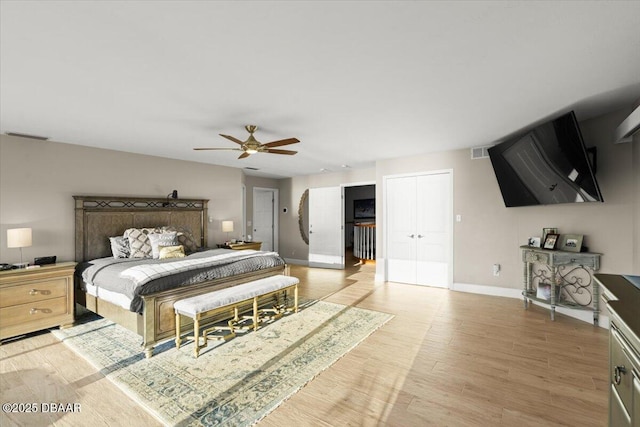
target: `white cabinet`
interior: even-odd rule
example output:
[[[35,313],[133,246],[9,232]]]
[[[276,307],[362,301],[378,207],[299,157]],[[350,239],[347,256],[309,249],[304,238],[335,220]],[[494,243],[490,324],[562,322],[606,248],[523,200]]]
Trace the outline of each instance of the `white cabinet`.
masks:
[[[449,287],[451,276],[451,211],[451,172],[441,172],[407,176],[385,177],[386,213],[386,267],[387,281],[444,287]]]

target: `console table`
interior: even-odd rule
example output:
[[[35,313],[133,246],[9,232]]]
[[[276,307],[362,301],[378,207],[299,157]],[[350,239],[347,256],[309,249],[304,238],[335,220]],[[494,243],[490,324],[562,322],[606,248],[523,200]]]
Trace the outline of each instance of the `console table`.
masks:
[[[556,250],[550,250],[527,246],[521,246],[524,269],[524,288],[523,292],[524,302],[524,308],[527,309],[530,301],[536,301],[550,306],[551,314],[551,320],[555,320],[555,310],[556,306],[592,311],[594,325],[598,325],[599,307],[599,288],[593,276],[594,272],[599,270],[601,254],[586,252],[572,252]],[[549,292],[548,298],[537,291],[547,287]]]

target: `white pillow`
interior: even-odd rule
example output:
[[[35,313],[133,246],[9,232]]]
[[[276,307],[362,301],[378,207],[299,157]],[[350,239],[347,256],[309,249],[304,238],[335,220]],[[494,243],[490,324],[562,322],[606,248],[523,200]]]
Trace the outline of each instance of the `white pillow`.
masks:
[[[167,232],[163,233],[151,233],[147,235],[151,244],[152,252],[152,258],[157,259],[159,258],[159,246],[175,246],[179,245],[176,232]]]

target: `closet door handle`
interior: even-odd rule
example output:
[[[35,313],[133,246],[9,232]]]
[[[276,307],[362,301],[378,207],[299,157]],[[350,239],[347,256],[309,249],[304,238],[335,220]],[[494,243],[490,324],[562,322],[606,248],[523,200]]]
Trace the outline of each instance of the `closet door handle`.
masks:
[[[413,234],[408,235],[409,238],[413,238],[416,236]]]
[[[423,238],[424,236],[420,234],[418,234],[417,237],[419,238]]]

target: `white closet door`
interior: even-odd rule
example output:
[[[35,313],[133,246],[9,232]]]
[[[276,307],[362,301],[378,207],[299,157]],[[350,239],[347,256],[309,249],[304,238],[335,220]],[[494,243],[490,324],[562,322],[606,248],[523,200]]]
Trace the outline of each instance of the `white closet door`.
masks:
[[[417,222],[416,226],[417,234],[416,238],[417,248],[416,259],[417,263],[416,268],[417,284],[449,288],[450,223],[451,219],[450,180],[450,174],[438,174],[422,175],[417,177]]]
[[[309,190],[309,266],[342,269],[344,268],[344,258],[343,254],[344,242],[344,234],[342,228],[344,222],[343,217],[342,187],[325,187],[323,188],[313,188]]]
[[[387,238],[386,245],[386,273],[388,281],[442,287],[449,287],[451,278],[451,243],[452,239],[451,222],[451,172],[438,173],[386,178],[385,183],[386,207],[385,225]]]
[[[416,212],[416,182],[415,177],[400,177],[387,179],[386,184],[387,227],[388,231],[387,254],[387,263],[388,281],[406,283],[416,283]]]

